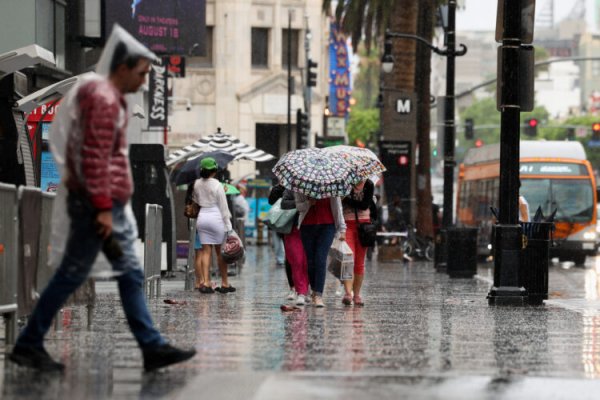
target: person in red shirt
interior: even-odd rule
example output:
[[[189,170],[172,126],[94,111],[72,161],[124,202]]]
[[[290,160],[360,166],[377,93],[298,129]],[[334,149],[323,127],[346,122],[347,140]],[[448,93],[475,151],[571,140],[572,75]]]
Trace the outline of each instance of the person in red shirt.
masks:
[[[346,234],[346,225],[343,217],[341,199],[338,197],[315,200],[300,193],[295,193],[296,207],[299,213],[298,222],[303,246],[306,254],[309,282],[312,291],[311,296],[312,304],[316,307],[325,307],[322,299],[326,275],[326,263],[328,252],[337,233],[338,240],[345,240]]]

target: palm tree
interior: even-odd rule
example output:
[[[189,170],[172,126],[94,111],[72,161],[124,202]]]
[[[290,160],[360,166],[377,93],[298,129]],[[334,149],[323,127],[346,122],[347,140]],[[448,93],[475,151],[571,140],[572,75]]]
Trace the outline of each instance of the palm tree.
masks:
[[[417,206],[415,219],[417,229],[421,235],[433,236],[431,204],[430,151],[429,137],[430,123],[429,111],[430,87],[429,83],[431,51],[425,46],[409,39],[393,40],[392,51],[397,61],[392,72],[381,79],[384,87],[408,93],[417,93],[418,105],[417,136],[413,131],[399,129],[394,119],[395,110],[388,106],[383,108],[381,116],[384,137],[411,141],[414,155],[417,143],[419,148],[419,163],[415,172],[411,178],[412,187],[416,187]],[[371,44],[381,44],[386,29],[397,32],[418,35],[431,42],[433,31],[433,19],[435,4],[441,0],[349,0],[338,2],[335,11],[335,15],[342,30],[351,36],[354,49],[358,47],[359,42],[364,40],[368,54]],[[331,8],[331,0],[323,0],[323,10],[328,13]],[[384,104],[389,104],[390,91],[383,91]]]

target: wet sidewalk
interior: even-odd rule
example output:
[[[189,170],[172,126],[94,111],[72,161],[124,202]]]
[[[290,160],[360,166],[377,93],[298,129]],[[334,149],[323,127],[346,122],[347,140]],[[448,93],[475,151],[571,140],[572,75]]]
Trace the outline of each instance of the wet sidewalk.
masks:
[[[103,282],[97,284],[98,299],[91,330],[87,329],[85,307],[68,308],[63,315],[64,329],[50,333],[46,342],[48,351],[67,365],[65,375],[47,375],[29,371],[5,361],[4,342],[0,341],[0,391],[2,399],[196,399],[200,398],[223,399],[470,399],[561,398],[597,399],[600,388],[600,278],[600,266],[591,258],[585,270],[556,264],[550,269],[550,299],[543,307],[488,307],[486,298],[492,274],[491,266],[481,265],[476,279],[450,279],[446,274],[436,273],[430,262],[368,264],[364,296],[365,308],[345,307],[336,293],[339,286],[330,274],[327,278],[324,310],[308,306],[299,312],[280,312],[286,291],[284,271],[277,266],[268,247],[250,247],[245,268],[230,282],[239,289],[233,294],[184,292],[182,280],[163,280],[162,297],[149,303],[158,329],[176,345],[196,347],[198,354],[192,360],[159,373],[143,374],[141,355],[129,331],[113,283]],[[187,302],[182,305],[164,304],[166,298]]]

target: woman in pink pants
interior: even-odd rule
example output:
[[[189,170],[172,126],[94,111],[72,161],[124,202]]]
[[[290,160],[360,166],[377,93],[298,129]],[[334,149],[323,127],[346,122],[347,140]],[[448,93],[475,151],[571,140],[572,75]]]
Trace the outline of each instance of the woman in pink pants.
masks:
[[[308,292],[308,276],[307,261],[302,242],[300,232],[298,228],[298,214],[295,215],[292,231],[284,236],[284,243],[286,258],[291,263],[292,277],[297,294],[296,301],[296,305],[305,305]],[[296,207],[293,192],[286,189],[282,195],[281,209],[295,209]]]
[[[361,182],[354,187],[351,193],[342,200],[344,219],[347,225],[346,240],[353,252],[354,256],[354,272],[352,280],[343,281],[345,292],[342,303],[346,305],[364,306],[364,302],[360,294],[365,272],[365,259],[367,248],[360,243],[358,236],[358,223],[370,223],[370,206],[373,201],[374,185],[372,181],[367,180]]]

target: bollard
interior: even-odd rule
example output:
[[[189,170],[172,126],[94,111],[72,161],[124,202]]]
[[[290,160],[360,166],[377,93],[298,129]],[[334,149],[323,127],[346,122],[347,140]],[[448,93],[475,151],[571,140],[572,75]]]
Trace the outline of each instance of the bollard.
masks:
[[[435,238],[435,245],[434,266],[437,272],[447,272],[447,260],[448,256],[447,251],[447,232],[445,228],[441,228]]]
[[[477,272],[477,228],[459,227],[451,227],[447,229],[447,269],[448,275],[452,278],[472,278]]]
[[[189,219],[188,226],[189,230],[189,234],[188,255],[186,268],[185,275],[185,290],[194,290],[195,284],[195,251],[196,229],[196,219]]]
[[[160,296],[161,261],[162,251],[162,206],[154,204],[146,204],[146,222],[144,230],[144,272],[145,282],[144,287],[146,295],[151,298]]]
[[[265,228],[264,230],[265,225],[263,221],[259,219],[258,221],[257,219],[257,237],[256,244],[259,245],[263,245],[268,244],[268,238],[265,237]]]
[[[519,283],[527,290],[527,303],[531,305],[541,305],[548,297],[549,254],[551,238],[551,233],[554,228],[554,224],[550,222],[523,222],[521,224],[523,231],[524,241],[524,245],[520,254]]]

